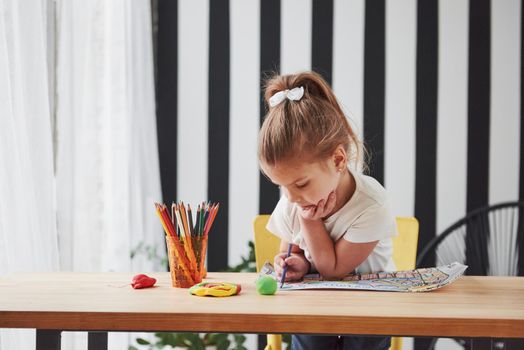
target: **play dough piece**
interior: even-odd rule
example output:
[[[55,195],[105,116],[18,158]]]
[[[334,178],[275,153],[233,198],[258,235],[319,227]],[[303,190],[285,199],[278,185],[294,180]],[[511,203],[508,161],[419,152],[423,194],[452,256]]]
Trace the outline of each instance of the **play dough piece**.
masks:
[[[259,294],[264,295],[274,295],[277,289],[277,282],[272,276],[266,275],[267,276],[262,276],[257,279],[256,282],[256,288]]]
[[[148,288],[154,286],[155,282],[156,284],[156,279],[148,276],[144,274],[138,274],[133,277],[131,285],[134,289]]]
[[[236,284],[224,282],[203,282],[190,287],[189,291],[192,295],[201,296],[206,296],[225,297],[235,295],[240,293],[241,289],[240,284]]]

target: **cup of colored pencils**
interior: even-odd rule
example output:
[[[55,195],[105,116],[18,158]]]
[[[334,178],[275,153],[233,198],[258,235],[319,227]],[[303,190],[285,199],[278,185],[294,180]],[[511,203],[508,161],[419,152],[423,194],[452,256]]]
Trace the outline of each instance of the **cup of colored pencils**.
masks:
[[[165,204],[155,203],[156,212],[160,219],[166,235],[166,240],[169,265],[172,282],[173,287],[188,288],[202,281],[206,274],[205,261],[207,249],[208,236],[219,208],[219,204],[204,202],[198,205],[194,219],[190,205],[186,205],[182,202],[177,203],[173,203],[169,209]]]

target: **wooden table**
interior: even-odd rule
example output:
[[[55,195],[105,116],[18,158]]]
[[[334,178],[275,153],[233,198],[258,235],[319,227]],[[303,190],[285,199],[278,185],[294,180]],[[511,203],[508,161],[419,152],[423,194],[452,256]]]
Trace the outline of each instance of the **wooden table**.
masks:
[[[158,281],[154,288],[135,290],[129,286],[133,273],[19,273],[0,278],[0,328],[37,328],[37,348],[60,349],[60,331],[176,331],[264,333],[352,334],[418,336],[512,338],[524,338],[524,277],[477,277],[463,276],[452,284],[435,291],[423,293],[398,293],[336,290],[280,291],[274,296],[261,296],[255,291],[254,281],[257,275],[250,273],[209,273],[207,281],[226,281],[242,284],[241,295],[227,298],[195,297],[190,295],[187,289],[172,288],[168,273],[151,273]],[[99,342],[103,348],[104,339],[90,333],[90,345]]]

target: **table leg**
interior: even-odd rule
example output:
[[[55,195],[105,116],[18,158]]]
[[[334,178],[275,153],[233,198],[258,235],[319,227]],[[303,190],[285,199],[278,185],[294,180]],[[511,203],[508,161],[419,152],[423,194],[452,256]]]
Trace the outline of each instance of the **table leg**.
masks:
[[[108,336],[107,332],[88,332],[88,350],[107,350],[108,346]]]
[[[524,349],[524,339],[494,339],[494,344],[493,349],[496,350],[520,350]]]
[[[36,350],[61,350],[61,330],[47,330],[37,329],[36,336]]]
[[[494,343],[494,339],[488,338],[474,338],[470,340],[470,349],[473,350],[495,350]]]

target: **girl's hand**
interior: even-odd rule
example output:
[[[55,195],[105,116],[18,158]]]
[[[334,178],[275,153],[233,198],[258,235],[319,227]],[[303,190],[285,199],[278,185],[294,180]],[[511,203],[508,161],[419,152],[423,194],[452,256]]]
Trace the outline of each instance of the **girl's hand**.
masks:
[[[328,196],[326,200],[324,199],[320,200],[316,206],[311,206],[304,208],[299,208],[299,212],[302,218],[309,220],[319,220],[329,215],[335,207],[336,203],[336,195],[334,190]]]
[[[309,271],[310,265],[306,258],[301,254],[293,254],[286,258],[287,253],[280,253],[274,257],[274,265],[276,274],[279,282],[282,276],[284,268],[287,264],[287,270],[285,278],[285,281],[292,281],[299,280]]]

